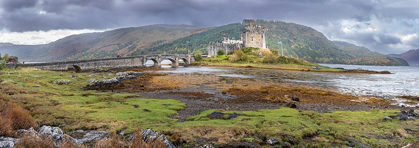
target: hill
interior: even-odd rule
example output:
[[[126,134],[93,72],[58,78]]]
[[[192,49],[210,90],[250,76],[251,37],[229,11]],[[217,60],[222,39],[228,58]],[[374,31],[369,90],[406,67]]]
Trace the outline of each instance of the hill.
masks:
[[[406,61],[400,58],[388,56],[377,52],[370,51],[367,47],[357,46],[353,44],[345,42],[339,41],[332,41],[334,44],[338,46],[338,48],[344,51],[348,54],[357,58],[351,59],[344,59],[340,61],[340,63],[344,64],[348,64],[369,65],[389,65],[393,66],[398,65],[402,65],[406,66],[409,65]]]
[[[83,59],[115,57],[116,55],[127,56],[133,56],[143,54],[154,54],[177,53],[182,54],[193,53],[197,51],[207,52],[206,49],[211,42],[219,42],[225,37],[240,39],[243,27],[247,24],[237,23],[205,29],[187,25],[152,25],[148,26],[118,29],[99,33],[89,33],[69,36],[48,44],[34,47],[28,47],[16,49],[17,56],[22,60],[41,61],[78,60]],[[333,42],[327,39],[323,34],[312,28],[297,24],[278,21],[252,20],[257,24],[264,26],[266,30],[266,44],[269,48],[278,49],[282,47],[276,43],[282,40],[285,56],[301,58],[312,62],[327,63],[352,64],[383,65],[408,65],[405,61],[400,59],[387,57],[379,53],[370,51],[366,48],[347,43],[343,43]],[[2,52],[2,48],[0,48],[0,53]]]
[[[404,65],[408,64],[404,60],[386,57],[386,56],[376,52],[372,52],[367,49],[361,49],[354,45],[350,46],[337,45],[326,38],[323,34],[312,28],[297,24],[278,21],[252,20],[257,24],[262,25],[266,30],[266,43],[269,48],[277,49],[281,49],[281,46],[277,44],[278,41],[282,41],[285,55],[288,56],[302,58],[311,62],[328,63],[351,64],[385,65]],[[235,23],[212,28],[206,31],[183,38],[178,39],[171,42],[160,45],[154,47],[150,47],[149,52],[158,53],[163,53],[167,52],[172,53],[186,53],[199,50],[205,53],[208,45],[212,42],[221,41],[223,37],[239,39],[244,25],[240,23]],[[369,52],[357,52],[357,50],[363,50]]]
[[[134,52],[138,53],[150,46],[158,45],[164,43],[170,42],[176,39],[190,35],[200,31],[198,27],[186,25],[151,25],[149,26],[127,28],[123,28],[99,33],[89,33],[69,36],[48,44],[34,47],[30,46],[22,49],[16,49],[15,54],[16,55],[24,59],[34,61],[50,61],[71,60],[75,60],[97,58],[115,57],[117,55],[125,56],[130,55]],[[0,49],[0,52],[10,53],[10,50],[4,50]],[[31,51],[28,57],[24,55],[28,55],[28,51]]]
[[[413,48],[412,50],[410,50],[404,53],[400,54],[392,54],[388,55],[391,56],[401,58],[405,60],[412,66],[419,66],[419,49],[414,50]]]
[[[18,56],[20,61],[24,61],[30,59],[31,55],[30,53],[35,49],[39,48],[40,47],[44,45],[16,45],[8,43],[3,44],[2,42],[0,45],[0,53],[2,56],[7,53],[7,54],[11,55]]]

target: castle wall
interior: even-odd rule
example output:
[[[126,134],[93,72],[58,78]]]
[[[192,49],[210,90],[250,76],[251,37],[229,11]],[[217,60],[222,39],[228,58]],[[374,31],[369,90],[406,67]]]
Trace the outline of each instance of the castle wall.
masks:
[[[218,51],[221,50],[222,50],[227,54],[231,52],[233,52],[237,50],[241,50],[242,47],[243,49],[243,44],[241,43],[225,44],[227,43],[215,43],[211,45],[207,48],[208,52],[208,56],[216,56]]]

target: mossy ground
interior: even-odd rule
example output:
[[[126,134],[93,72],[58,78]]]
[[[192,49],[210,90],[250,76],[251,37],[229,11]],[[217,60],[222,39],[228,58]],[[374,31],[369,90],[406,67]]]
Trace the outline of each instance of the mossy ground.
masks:
[[[60,72],[45,71],[28,68],[21,69],[11,69],[0,71],[2,81],[0,87],[0,98],[4,100],[23,104],[31,113],[40,125],[50,125],[59,126],[68,131],[76,129],[95,129],[111,131],[126,129],[127,133],[139,128],[152,128],[169,136],[172,141],[179,145],[194,144],[197,138],[216,139],[211,141],[218,144],[236,141],[255,143],[263,145],[270,138],[276,138],[284,144],[310,147],[317,146],[339,146],[349,145],[348,138],[362,143],[374,146],[401,146],[411,142],[417,140],[419,121],[400,121],[396,119],[384,121],[383,116],[395,116],[399,110],[377,110],[365,112],[355,112],[343,111],[328,113],[320,113],[309,111],[299,111],[295,109],[283,108],[272,110],[246,111],[220,111],[227,114],[232,113],[242,114],[238,117],[230,120],[210,119],[207,116],[216,110],[207,110],[185,122],[180,122],[170,117],[185,107],[184,103],[170,99],[146,99],[134,94],[126,94],[88,90],[83,89],[89,79],[94,78],[98,79],[113,78],[107,73],[80,73]],[[71,80],[70,85],[63,85],[51,84],[55,80]],[[403,135],[399,131],[408,131],[409,136]],[[37,84],[41,87],[33,87]]]
[[[265,57],[261,57],[253,55],[248,55],[248,60],[244,61],[232,62],[228,60],[231,55],[222,55],[220,56],[216,56],[208,58],[205,58],[198,62],[203,65],[209,66],[222,67],[230,67],[247,68],[251,68],[274,69],[280,70],[299,71],[313,72],[334,73],[360,73],[373,74],[377,73],[388,74],[388,72],[383,73],[381,72],[362,70],[347,70],[339,68],[333,68],[322,66],[318,64],[299,59],[288,57],[281,57],[290,61],[295,61],[297,62],[281,63],[264,63],[263,61]]]

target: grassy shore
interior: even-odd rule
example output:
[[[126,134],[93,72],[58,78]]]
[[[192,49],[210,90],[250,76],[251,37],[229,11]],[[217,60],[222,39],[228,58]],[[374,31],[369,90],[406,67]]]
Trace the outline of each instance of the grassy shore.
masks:
[[[273,69],[281,70],[298,71],[312,72],[335,73],[357,73],[374,74],[378,73],[385,74],[389,74],[388,71],[379,72],[375,71],[371,71],[358,69],[354,70],[348,70],[340,68],[333,68],[322,66],[318,64],[306,61],[302,59],[298,59],[290,57],[284,57],[269,55],[273,57],[261,56],[261,57],[250,54],[251,55],[247,55],[247,60],[236,61],[232,61],[231,58],[234,55],[227,55],[215,56],[207,58],[201,59],[203,60],[198,61],[199,64],[207,66],[220,67],[226,67],[249,68]],[[268,59],[270,60],[265,60]]]
[[[167,135],[175,144],[187,147],[200,142],[199,140],[220,145],[236,142],[264,145],[267,139],[275,138],[279,140],[283,146],[312,147],[350,146],[357,142],[378,147],[384,147],[391,146],[400,147],[417,140],[419,121],[400,121],[396,118],[391,120],[382,120],[386,116],[395,116],[400,110],[379,110],[350,112],[352,111],[340,111],[329,113],[319,113],[311,111],[304,111],[283,107],[278,109],[253,111],[240,111],[208,110],[189,118],[184,123],[170,117],[186,106],[180,101],[169,99],[161,99],[143,98],[135,94],[125,93],[101,92],[93,90],[84,90],[88,80],[94,78],[99,80],[108,79],[114,77],[112,73],[79,73],[46,71],[29,68],[21,69],[9,69],[0,71],[1,78],[0,93],[0,99],[6,102],[13,102],[24,106],[36,120],[39,125],[48,125],[59,126],[68,132],[76,129],[93,130],[105,130],[110,132],[125,129],[127,133],[132,132],[136,129],[152,128]],[[66,85],[51,84],[57,80],[71,80],[70,84]],[[214,119],[209,115],[214,112],[220,112],[224,114],[221,118]],[[228,116],[235,113],[239,116],[229,119]]]

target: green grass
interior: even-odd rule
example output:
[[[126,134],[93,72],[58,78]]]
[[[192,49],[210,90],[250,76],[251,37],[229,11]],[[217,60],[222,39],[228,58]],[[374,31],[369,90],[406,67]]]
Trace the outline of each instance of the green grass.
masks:
[[[346,138],[352,138],[373,146],[392,146],[399,143],[390,142],[384,137],[392,137],[396,140],[401,140],[400,135],[395,134],[397,129],[404,128],[404,125],[419,125],[418,121],[401,122],[396,119],[389,121],[384,121],[383,117],[397,114],[400,110],[377,110],[365,112],[361,111],[356,112],[346,111],[340,111],[322,114],[317,112],[305,111],[299,112],[298,110],[289,108],[282,108],[274,110],[244,111],[224,111],[225,114],[237,113],[242,115],[232,120],[212,120],[208,118],[209,114],[217,110],[208,110],[203,112],[199,115],[189,118],[187,122],[179,123],[175,125],[182,127],[186,126],[191,127],[201,127],[203,126],[221,129],[224,128],[235,128],[246,129],[264,133],[269,138],[284,139],[278,133],[292,136],[295,141],[300,141],[310,140],[314,137],[323,137],[329,141],[333,141],[340,144],[346,144]],[[410,139],[407,138],[401,143],[406,144]]]
[[[95,78],[100,80],[104,79],[113,78],[107,73],[101,73],[95,74],[45,71],[28,68],[13,70],[15,69],[11,69],[0,71],[3,82],[2,85],[7,85],[14,89],[10,91],[15,95],[4,95],[6,100],[25,104],[26,108],[32,111],[34,117],[43,124],[54,125],[58,125],[68,131],[75,129],[97,129],[112,130],[120,128],[127,128],[127,132],[131,132],[137,128],[167,128],[177,120],[168,117],[185,107],[184,103],[174,100],[168,99],[164,100],[141,98],[135,94],[125,94],[106,92],[97,92],[93,90],[84,90],[83,87],[87,85],[87,80]],[[50,83],[55,80],[71,80],[70,85],[59,85]],[[138,104],[138,109],[133,106]],[[77,76],[73,79],[71,75]],[[41,87],[32,87],[38,85]],[[64,75],[60,76],[61,72]]]

